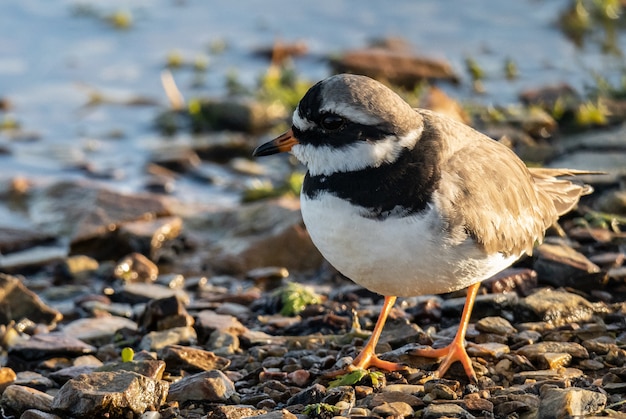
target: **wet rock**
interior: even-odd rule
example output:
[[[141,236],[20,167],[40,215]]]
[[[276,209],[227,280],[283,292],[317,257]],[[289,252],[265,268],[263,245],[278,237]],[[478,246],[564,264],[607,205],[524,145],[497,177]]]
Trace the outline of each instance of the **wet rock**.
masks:
[[[157,279],[159,271],[157,266],[145,256],[139,253],[133,253],[121,259],[114,268],[114,273],[115,277],[127,283],[153,283]]]
[[[520,99],[524,104],[529,105],[539,106],[547,110],[553,110],[558,102],[561,106],[565,106],[572,110],[577,106],[581,99],[576,90],[566,83],[560,83],[558,84],[523,90],[520,94]]]
[[[22,250],[3,255],[0,255],[0,268],[4,273],[20,272],[27,269],[41,268],[51,264],[62,262],[68,255],[68,250],[67,245],[54,242],[47,245],[37,246]]]
[[[8,366],[17,371],[22,371],[30,364],[55,357],[75,357],[96,352],[96,348],[68,335],[56,333],[34,335],[28,339],[20,340],[11,346],[8,351]]]
[[[199,112],[191,117],[191,125],[192,132],[217,131],[228,130],[238,132],[257,133],[262,132],[282,121],[288,116],[287,109],[281,106],[270,106],[266,103],[250,100],[238,100],[228,99],[224,100],[204,100],[199,103]]]
[[[53,324],[62,320],[62,316],[60,312],[44,304],[38,296],[27,288],[24,285],[17,277],[0,273],[0,324],[7,324],[11,321],[19,321],[25,318],[38,323]]]
[[[599,392],[578,388],[569,388],[565,389],[555,388],[547,388],[541,391],[541,399],[538,418],[540,419],[574,417],[581,417],[600,413],[605,407],[607,400],[607,396]]]
[[[168,391],[169,383],[159,380],[155,380],[133,372],[121,371],[119,372],[94,372],[90,374],[81,375],[67,382],[54,397],[52,408],[56,413],[81,417],[127,417],[129,411],[138,416],[149,409],[155,410],[165,402]]]
[[[198,155],[187,146],[170,145],[154,151],[150,158],[151,164],[157,165],[170,171],[177,173],[184,173],[188,172],[199,165],[201,161]]]
[[[339,57],[330,61],[335,73],[352,73],[361,74],[396,85],[412,88],[424,80],[438,79],[458,82],[458,77],[448,62],[419,56],[406,51],[391,50],[380,48],[370,48],[345,52]]]
[[[225,370],[230,364],[230,360],[216,355],[212,352],[197,348],[177,345],[169,345],[160,350],[160,358],[166,362],[168,371],[177,373],[181,370],[193,373],[211,370]]]
[[[117,331],[121,329],[137,330],[137,324],[133,321],[126,318],[115,316],[105,316],[97,318],[87,318],[79,319],[69,323],[62,327],[62,332],[68,336],[72,336],[86,343],[96,345],[101,345],[110,342]]]
[[[452,418],[472,419],[475,417],[466,410],[460,406],[456,404],[446,403],[438,404],[432,403],[426,407],[423,411],[422,419],[427,419]]]
[[[564,244],[551,244],[545,243],[535,248],[534,254],[536,259],[533,267],[537,272],[539,281],[557,287],[572,287],[578,289],[587,290],[598,287],[599,281],[602,275],[599,267],[591,262],[582,254]]]
[[[541,320],[557,326],[573,323],[589,321],[594,313],[594,308],[587,300],[578,295],[561,290],[542,289],[519,301],[519,303],[515,308],[516,313],[522,321],[534,321]]]
[[[42,230],[57,237],[61,236],[68,237],[72,244],[72,253],[90,256],[100,259],[119,258],[107,256],[119,254],[118,243],[109,239],[111,232],[124,223],[141,219],[163,216],[170,214],[165,198],[155,195],[126,195],[86,184],[66,182],[61,182],[35,191],[28,209],[32,220],[41,226]]]
[[[168,330],[151,332],[143,336],[139,346],[142,349],[150,351],[157,351],[169,345],[175,345],[182,344],[191,345],[196,344],[197,340],[196,330],[192,327],[176,327]]]
[[[216,271],[226,273],[243,273],[255,268],[269,266],[281,266],[298,271],[305,271],[317,268],[321,265],[323,258],[313,244],[304,226],[299,209],[299,200],[285,198],[276,201],[255,203],[243,205],[234,210],[203,215],[203,220],[188,220],[188,228],[193,230],[196,234],[202,233],[206,235],[204,239],[208,241],[208,262]]]
[[[132,251],[146,255],[153,261],[170,260],[176,258],[176,251],[170,247],[176,244],[175,238],[178,238],[182,230],[183,224],[182,219],[177,216],[171,216],[148,220],[142,220],[129,222],[125,223],[120,227],[118,236],[120,241],[128,243]]]
[[[182,403],[191,400],[214,402],[227,402],[232,396],[236,394],[234,384],[224,373],[218,370],[213,370],[191,375],[189,375],[174,383],[170,387],[169,393],[167,397],[168,402],[175,401]]]
[[[0,398],[0,405],[4,410],[7,413],[19,416],[28,409],[35,409],[50,413],[53,403],[53,397],[41,391],[28,387],[17,385],[10,385],[5,389]]]
[[[4,256],[5,255],[34,247],[47,245],[55,241],[55,236],[53,235],[42,232],[35,228],[17,228],[2,226],[0,229],[0,254]]]
[[[1,369],[0,367],[0,395],[9,385],[13,384],[16,378],[17,377],[15,372],[10,368],[6,367],[2,367]]]

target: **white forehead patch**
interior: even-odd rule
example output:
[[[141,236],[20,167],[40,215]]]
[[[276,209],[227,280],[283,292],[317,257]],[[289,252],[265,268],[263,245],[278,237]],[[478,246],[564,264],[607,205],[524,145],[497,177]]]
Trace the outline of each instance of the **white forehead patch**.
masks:
[[[316,146],[309,144],[296,144],[291,150],[292,154],[307,167],[311,175],[330,175],[336,172],[345,172],[356,171],[368,168],[378,167],[385,163],[395,162],[403,150],[413,148],[422,133],[422,128],[411,131],[402,137],[391,135],[376,141],[362,141],[350,144],[339,148],[328,145]]]
[[[292,119],[292,125],[296,127],[299,131],[304,131],[315,128],[315,124],[307,119],[301,117],[299,113],[299,109],[297,107],[293,114]]]
[[[326,100],[325,104],[320,109],[320,113],[327,112],[342,116],[346,119],[355,123],[372,126],[377,125],[383,122],[382,120],[370,112],[368,112],[364,109],[360,109],[344,102],[338,102]]]

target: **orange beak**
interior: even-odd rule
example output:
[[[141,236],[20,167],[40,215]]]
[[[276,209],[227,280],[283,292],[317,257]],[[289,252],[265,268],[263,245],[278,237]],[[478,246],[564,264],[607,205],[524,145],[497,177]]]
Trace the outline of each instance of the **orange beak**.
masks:
[[[276,154],[282,152],[286,152],[290,151],[293,146],[299,143],[298,139],[294,135],[292,129],[291,129],[286,132],[282,134],[274,139],[268,142],[261,145],[254,150],[253,156],[257,157],[260,156],[264,156]]]

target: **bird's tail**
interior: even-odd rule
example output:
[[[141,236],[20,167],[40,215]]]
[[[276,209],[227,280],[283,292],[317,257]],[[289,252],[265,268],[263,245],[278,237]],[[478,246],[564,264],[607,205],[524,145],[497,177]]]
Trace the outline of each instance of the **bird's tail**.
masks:
[[[567,213],[576,206],[581,196],[587,195],[593,193],[593,188],[589,185],[581,183],[577,183],[570,179],[565,179],[562,177],[574,177],[580,175],[590,175],[603,174],[603,172],[568,169],[536,168],[529,168],[530,173],[539,189],[551,197],[557,212],[560,215]]]

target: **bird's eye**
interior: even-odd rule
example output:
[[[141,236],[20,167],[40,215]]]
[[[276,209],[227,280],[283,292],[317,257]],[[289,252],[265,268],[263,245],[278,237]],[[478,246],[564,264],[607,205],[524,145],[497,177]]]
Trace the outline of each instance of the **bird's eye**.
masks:
[[[343,118],[337,115],[333,114],[327,114],[322,117],[320,124],[323,129],[330,131],[334,131],[339,129],[343,126],[345,122]]]

